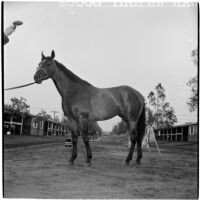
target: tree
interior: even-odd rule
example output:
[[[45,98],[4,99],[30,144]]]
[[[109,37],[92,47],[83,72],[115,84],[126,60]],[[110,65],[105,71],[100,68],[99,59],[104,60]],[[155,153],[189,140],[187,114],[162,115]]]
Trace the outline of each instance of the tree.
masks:
[[[190,97],[188,102],[187,103],[189,107],[189,111],[192,112],[196,111],[197,109],[198,99],[197,84],[197,74],[196,76],[192,78],[188,81],[187,86],[189,86],[191,89],[191,93],[192,91],[191,97]]]
[[[119,124],[115,125],[114,126],[112,129],[112,133],[118,134],[118,125]]]
[[[42,119],[45,120],[52,120],[52,119],[51,115],[47,114],[47,112],[45,110],[41,109],[41,112],[37,114],[37,117]]]
[[[29,114],[30,109],[29,111],[30,106],[25,102],[28,101],[24,98],[22,97],[18,98],[14,97],[10,99],[11,103],[12,104],[6,104],[5,106],[7,110],[13,114],[11,115],[21,115],[22,117],[28,114]]]
[[[153,111],[150,107],[146,106],[146,124],[147,124],[152,126],[155,120],[154,116]]]
[[[116,134],[123,134],[127,132],[127,125],[122,119],[118,124],[113,127],[112,132]]]
[[[53,119],[54,121],[60,123],[60,120],[58,116],[55,116]]]
[[[51,120],[52,120],[52,119],[51,115],[47,114],[47,112],[45,110],[41,109],[41,112],[37,114],[35,119],[37,123],[44,121]],[[38,128],[39,130],[39,125]]]
[[[168,127],[173,125],[177,120],[174,109],[171,107],[169,103],[165,101],[166,97],[165,92],[165,90],[161,83],[159,83],[155,88],[155,94],[152,90],[149,94],[148,97],[149,102],[149,106],[146,106],[146,120],[147,124],[154,126],[155,128]]]
[[[196,67],[198,64],[198,50],[196,49],[194,49],[191,54],[192,60],[192,61]]]
[[[127,132],[127,125],[122,119],[120,123],[119,121],[118,128],[119,133],[121,133],[122,134]]]
[[[102,131],[99,125],[95,122],[89,122],[88,125],[88,135],[93,136],[93,137],[96,136],[101,136],[102,132]]]
[[[175,123],[173,122],[177,122],[177,119],[175,114],[173,113],[175,113],[174,108],[173,108],[169,106],[168,107],[164,109],[164,113],[165,111],[164,116],[164,126],[170,127],[171,126]]]
[[[191,97],[190,97],[188,102],[187,103],[189,107],[189,111],[192,112],[196,111],[197,110],[198,98],[198,93],[197,89],[198,89],[197,85],[198,79],[197,74],[196,76],[190,79],[186,84],[187,86],[191,88],[191,93],[192,91]],[[194,65],[198,67],[198,52],[196,48],[195,50],[193,50],[191,55],[193,63],[194,63]]]
[[[149,102],[150,105],[154,107],[155,111],[157,109],[156,104],[156,98],[154,92],[151,91],[148,96]]]
[[[61,124],[68,126],[69,126],[69,120],[68,119],[64,114],[61,120]]]

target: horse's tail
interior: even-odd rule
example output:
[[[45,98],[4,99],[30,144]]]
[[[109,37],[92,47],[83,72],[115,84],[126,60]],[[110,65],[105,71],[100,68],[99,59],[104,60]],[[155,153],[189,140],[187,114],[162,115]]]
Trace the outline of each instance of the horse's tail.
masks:
[[[146,119],[145,112],[145,105],[144,103],[143,108],[141,114],[138,121],[137,130],[138,134],[136,135],[138,135],[138,139],[142,142],[142,140],[145,134]]]

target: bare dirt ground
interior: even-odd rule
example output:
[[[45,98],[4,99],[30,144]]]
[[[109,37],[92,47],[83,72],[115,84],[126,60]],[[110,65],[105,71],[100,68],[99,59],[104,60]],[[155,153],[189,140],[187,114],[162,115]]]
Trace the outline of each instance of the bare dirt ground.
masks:
[[[157,198],[190,199],[198,199],[198,178],[197,145],[179,144],[180,145],[162,143],[160,146],[162,157],[160,157],[155,147],[151,147],[151,151],[145,150],[143,154],[142,164],[140,166],[135,164],[136,153],[134,159],[129,167],[122,167],[121,165],[127,155],[128,149],[125,144],[117,142],[111,142],[99,141],[97,142],[91,142],[93,153],[92,167],[88,167],[85,163],[85,149],[81,141],[79,142],[78,149],[78,157],[75,163],[75,169],[67,163],[71,154],[71,148],[67,148],[62,144],[52,144],[47,146],[15,148],[16,149],[4,149],[4,197],[11,198],[79,198],[107,198],[118,198],[144,198],[153,199]]]

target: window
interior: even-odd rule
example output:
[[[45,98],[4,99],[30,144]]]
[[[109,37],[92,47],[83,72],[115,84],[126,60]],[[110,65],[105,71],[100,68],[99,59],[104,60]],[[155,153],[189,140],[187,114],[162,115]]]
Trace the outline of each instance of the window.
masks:
[[[33,128],[37,128],[38,126],[38,122],[37,124],[36,118],[33,118]]]
[[[194,135],[194,126],[192,124],[189,128],[190,135]]]
[[[43,129],[43,126],[44,122],[42,121],[40,121],[40,129]]]
[[[159,129],[158,134],[158,136],[161,136],[161,133]]]

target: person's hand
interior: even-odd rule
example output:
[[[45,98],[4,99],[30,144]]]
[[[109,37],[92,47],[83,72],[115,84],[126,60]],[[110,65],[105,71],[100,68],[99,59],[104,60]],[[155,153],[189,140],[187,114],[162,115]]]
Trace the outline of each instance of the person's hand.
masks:
[[[19,21],[14,21],[13,24],[14,29],[18,26],[23,24],[23,22],[18,20]]]

